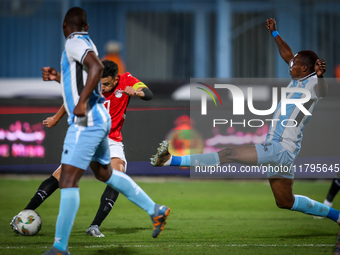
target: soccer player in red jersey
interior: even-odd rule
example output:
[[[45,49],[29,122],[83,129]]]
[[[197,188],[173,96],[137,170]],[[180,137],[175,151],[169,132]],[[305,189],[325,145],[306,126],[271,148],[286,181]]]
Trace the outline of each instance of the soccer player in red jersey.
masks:
[[[122,172],[126,172],[127,163],[123,147],[121,129],[125,120],[126,114],[126,109],[132,96],[140,98],[144,100],[151,100],[153,95],[150,89],[142,82],[133,76],[128,72],[122,74],[118,74],[118,66],[115,62],[108,60],[103,60],[104,69],[101,81],[102,85],[102,92],[105,97],[105,106],[111,117],[111,129],[109,135],[109,144],[112,168]],[[101,198],[100,206],[94,219],[90,227],[86,230],[86,234],[98,237],[105,237],[99,230],[100,225],[109,213],[118,197],[119,192],[107,186]],[[58,167],[51,176],[42,182],[32,199],[25,208],[34,210],[42,204],[44,200],[50,196],[59,186],[59,182],[61,167]],[[66,113],[64,104],[55,115],[44,120],[43,123],[46,127],[54,127]],[[46,68],[42,68],[43,76],[46,75]],[[12,220],[11,224],[12,228],[16,232],[15,226]],[[55,78],[59,75],[55,70]]]

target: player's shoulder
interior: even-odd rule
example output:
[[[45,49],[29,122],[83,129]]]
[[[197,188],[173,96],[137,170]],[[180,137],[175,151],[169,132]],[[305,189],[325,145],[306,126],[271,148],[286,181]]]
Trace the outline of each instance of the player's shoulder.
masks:
[[[310,74],[306,77],[305,81],[306,81],[308,85],[317,83],[318,81],[317,75],[316,72],[314,72]]]
[[[66,38],[66,44],[72,43],[76,43],[75,42],[83,40],[83,38],[84,34],[79,32],[79,33],[77,32],[75,32],[71,34]]]
[[[123,84],[127,84],[127,86],[132,86],[134,84],[139,82],[139,79],[135,78],[137,77],[132,76],[132,74],[128,72],[121,74],[119,74],[120,82],[125,83]]]
[[[122,78],[128,78],[126,79],[133,77],[130,72],[126,72],[122,74],[120,74],[118,75]]]
[[[316,72],[312,72],[314,73],[311,73],[307,75],[302,78],[296,80],[297,82],[304,83],[310,82],[316,80],[317,80],[317,76]],[[294,80],[293,78],[292,80]]]
[[[303,88],[308,90],[313,93],[315,91],[315,87],[318,83],[318,79],[316,73],[314,72],[299,80],[297,88]]]
[[[92,42],[87,33],[81,32],[75,32],[70,35],[67,38],[65,45],[65,48],[74,47],[74,46],[81,47],[91,47],[92,49],[93,45]]]

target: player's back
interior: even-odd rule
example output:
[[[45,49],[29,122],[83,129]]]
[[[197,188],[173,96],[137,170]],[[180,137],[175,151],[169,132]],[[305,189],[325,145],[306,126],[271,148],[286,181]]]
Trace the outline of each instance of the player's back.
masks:
[[[78,102],[81,93],[86,83],[88,72],[88,68],[83,63],[84,60],[89,52],[93,52],[98,55],[97,49],[96,47],[90,38],[87,32],[76,32],[67,37],[65,45],[65,49],[62,55],[61,66],[61,79],[62,91],[65,108],[68,114],[68,123],[70,124],[74,123],[83,126],[91,126],[108,121],[109,116],[102,104],[104,102],[104,98],[101,93],[101,87],[100,82],[92,92],[87,103],[86,112],[86,116],[82,117],[78,117],[73,114],[73,111]]]

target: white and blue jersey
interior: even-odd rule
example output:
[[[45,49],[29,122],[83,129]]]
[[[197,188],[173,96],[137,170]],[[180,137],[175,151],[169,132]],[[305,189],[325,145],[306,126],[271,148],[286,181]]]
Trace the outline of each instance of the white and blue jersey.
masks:
[[[82,117],[78,117],[74,115],[73,111],[79,100],[80,95],[86,83],[88,75],[88,68],[82,64],[88,52],[93,51],[97,56],[98,54],[96,47],[89,37],[87,32],[74,32],[66,38],[65,49],[62,55],[61,64],[61,81],[64,104],[66,110],[68,114],[68,121],[69,125],[64,142],[61,163],[79,168],[85,170],[87,169],[91,161],[98,162],[103,165],[110,165],[110,155],[108,143],[108,136],[111,124],[111,119],[103,104],[105,100],[101,93],[101,83],[99,82],[87,101],[86,112],[86,116]]]
[[[281,102],[280,102],[273,116],[273,120],[270,129],[266,138],[266,142],[275,141],[280,142],[283,147],[287,150],[296,155],[298,154],[301,148],[301,143],[305,126],[309,122],[311,115],[306,115],[294,104],[287,104],[286,109],[286,114],[282,116],[282,111]],[[311,94],[310,100],[302,105],[311,113],[313,112],[317,104],[320,99],[318,97],[316,93],[315,88],[318,82],[316,73],[315,72],[301,79],[297,80],[293,80],[289,83],[288,88],[300,88],[307,89]],[[293,99],[304,98],[306,95],[303,93],[294,92],[290,92],[286,97],[288,99]]]
[[[87,102],[86,116],[82,117],[78,117],[73,114],[73,111],[78,102],[81,93],[86,83],[88,72],[87,67],[82,64],[88,52],[92,51],[98,56],[97,48],[96,47],[90,38],[87,32],[74,32],[67,37],[65,45],[65,49],[62,55],[61,62],[61,83],[65,109],[68,115],[68,122],[71,126],[73,123],[80,126],[92,126],[106,122],[110,119],[110,117],[102,104],[106,99],[102,96],[101,89],[101,84],[99,83],[90,96]]]
[[[292,165],[301,148],[301,143],[305,126],[310,119],[311,115],[306,115],[294,104],[287,104],[286,109],[286,114],[282,115],[282,106],[280,101],[274,114],[270,128],[264,143],[255,145],[258,159],[257,165],[268,166],[267,173],[267,177],[278,176],[293,179],[294,177],[294,172]],[[317,84],[318,80],[315,72],[299,80],[293,80],[289,83],[288,88],[301,88],[306,89],[310,92],[311,96],[310,100],[302,105],[311,113],[312,113],[319,100],[316,94],[315,87]],[[297,99],[306,97],[305,93],[297,92],[290,92],[289,94],[285,95],[287,99]],[[270,165],[273,168],[269,168]]]

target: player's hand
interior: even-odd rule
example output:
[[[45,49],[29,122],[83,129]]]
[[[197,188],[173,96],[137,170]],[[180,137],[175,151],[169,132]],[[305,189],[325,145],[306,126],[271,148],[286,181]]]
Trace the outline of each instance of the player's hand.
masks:
[[[318,77],[324,76],[323,75],[326,71],[326,64],[325,60],[321,59],[323,60],[318,59],[315,64],[314,69]]]
[[[123,90],[121,92],[129,96],[135,96],[137,95],[137,91],[132,87],[130,86],[128,86]]]
[[[78,102],[78,103],[75,107],[73,112],[77,117],[81,117],[86,116],[86,102],[84,103]]]
[[[42,77],[44,81],[50,81],[57,80],[58,75],[58,71],[57,73],[56,69],[49,67],[43,67],[42,69],[41,67],[42,73]]]
[[[276,30],[277,30],[276,27],[276,22],[274,18],[269,18],[271,19],[267,19],[266,23],[266,27],[270,32],[271,33]]]
[[[43,125],[44,125],[49,128],[56,126],[58,122],[54,116],[50,117],[46,118],[48,119],[43,120]]]

